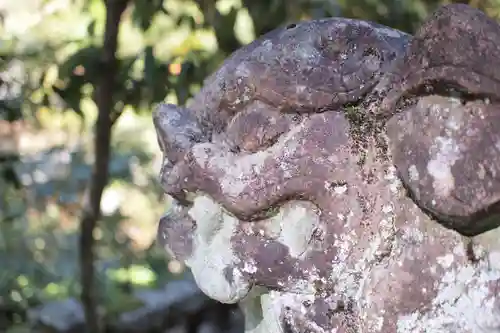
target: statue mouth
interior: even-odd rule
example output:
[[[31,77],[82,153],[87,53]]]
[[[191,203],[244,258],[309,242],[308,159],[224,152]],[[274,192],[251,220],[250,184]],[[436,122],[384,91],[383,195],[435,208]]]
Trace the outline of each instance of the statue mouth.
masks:
[[[231,238],[236,232],[239,222],[236,218],[226,214],[218,204],[206,196],[198,196],[190,207],[180,205],[174,198],[168,213],[161,218],[158,230],[158,243],[173,257],[186,263],[203,292],[212,298],[224,303],[236,303],[247,295],[252,286],[251,282],[242,275],[233,273],[231,279],[227,278],[227,271],[231,269],[238,264],[240,260],[232,249]]]
[[[273,270],[286,272],[299,278],[300,273],[295,272],[295,262],[303,259],[312,248],[311,243],[313,238],[322,227],[319,210],[311,203],[306,201],[291,201],[284,204],[276,211],[274,216],[255,223],[244,223],[229,213],[218,203],[208,196],[199,194],[194,199],[190,207],[181,206],[174,199],[168,214],[161,219],[158,231],[158,243],[176,259],[184,261],[191,270],[196,280],[204,292],[211,297],[226,303],[236,302],[244,298],[253,287],[261,285],[262,271]],[[285,282],[267,281],[266,287],[283,288]]]

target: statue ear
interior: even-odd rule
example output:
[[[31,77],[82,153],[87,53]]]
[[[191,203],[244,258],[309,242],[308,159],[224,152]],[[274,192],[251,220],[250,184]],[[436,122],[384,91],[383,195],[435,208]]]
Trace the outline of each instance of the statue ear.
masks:
[[[500,98],[500,25],[481,11],[464,4],[451,4],[439,8],[427,19],[417,31],[406,51],[404,58],[396,71],[391,89],[384,101],[383,108],[390,113],[394,113],[396,108],[402,104],[400,100],[415,95],[428,94],[433,92],[446,95],[451,90],[457,90],[473,96],[487,97],[492,100]]]
[[[406,110],[392,117],[387,124],[393,160],[400,177],[410,196],[418,206],[447,227],[456,230],[464,235],[472,236],[500,226],[500,104],[487,104],[480,100],[464,103],[460,100],[434,95],[419,98],[418,102]]]
[[[417,205],[444,225],[466,235],[475,235],[500,226],[500,130],[500,39],[500,25],[481,12],[466,5],[455,4],[441,7],[422,25],[411,42],[391,85],[391,90],[383,102],[382,109],[393,115],[388,122],[388,133],[392,147],[393,161],[405,186]]]

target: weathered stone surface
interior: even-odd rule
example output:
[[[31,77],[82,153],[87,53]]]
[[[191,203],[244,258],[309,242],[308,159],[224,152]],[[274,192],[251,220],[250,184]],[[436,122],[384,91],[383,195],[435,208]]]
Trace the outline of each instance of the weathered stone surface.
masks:
[[[500,87],[485,87],[497,74],[484,71],[476,58],[478,44],[485,54],[481,61],[498,61],[492,40],[500,42],[500,28],[480,12],[463,5],[447,5],[436,11],[413,37],[377,24],[337,18],[302,23],[272,32],[234,54],[208,80],[185,110],[193,125],[205,131],[205,141],[176,146],[174,163],[169,156],[173,135],[167,134],[171,105],[155,110],[158,139],[166,157],[160,178],[166,193],[173,197],[171,212],[159,223],[159,243],[189,265],[200,288],[211,297],[225,303],[239,303],[245,313],[246,332],[500,332],[500,305],[496,288],[500,280],[499,208],[500,204],[500,141],[495,129],[500,123],[496,94],[500,95]]]
[[[406,98],[424,93],[433,93],[446,94],[453,90],[458,90],[473,98],[477,97],[486,98],[497,102],[500,98],[500,46],[498,42],[500,38],[500,27],[498,23],[478,10],[463,4],[456,4],[441,7],[419,28],[407,49],[398,71],[394,73],[396,78],[390,92],[384,102],[384,106],[391,112],[397,102],[402,103]]]
[[[257,99],[278,110],[295,113],[316,111],[325,108],[333,109],[349,103],[356,103],[377,84],[383,74],[391,68],[392,62],[404,51],[409,35],[378,24],[342,18],[325,19],[292,24],[272,31],[246,46],[238,50],[226,60],[219,70],[205,80],[203,87],[188,106],[194,111],[204,125],[216,132],[221,131],[233,115]]]
[[[479,100],[463,104],[459,98],[453,99],[436,96],[428,96],[420,99],[418,103],[407,111],[398,115],[389,121],[389,132],[394,144],[393,150],[394,162],[401,172],[400,174],[413,198],[418,202],[420,206],[443,223],[465,235],[473,236],[500,225],[500,130],[500,106]]]

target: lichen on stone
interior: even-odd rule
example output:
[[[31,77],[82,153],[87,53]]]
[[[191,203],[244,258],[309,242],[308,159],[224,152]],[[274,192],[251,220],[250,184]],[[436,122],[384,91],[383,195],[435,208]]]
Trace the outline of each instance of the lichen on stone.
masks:
[[[500,26],[480,11],[459,3],[441,7],[423,23],[413,36],[370,22],[339,18],[306,21],[276,29],[235,52],[204,83],[203,88],[186,107],[160,106],[154,116],[161,151],[166,155],[160,178],[165,192],[175,199],[172,211],[161,219],[158,234],[162,245],[190,267],[200,288],[209,296],[223,302],[239,302],[246,315],[246,331],[254,333],[303,332],[369,333],[446,332],[500,332],[499,296],[496,287],[500,281],[500,131],[500,83]]]

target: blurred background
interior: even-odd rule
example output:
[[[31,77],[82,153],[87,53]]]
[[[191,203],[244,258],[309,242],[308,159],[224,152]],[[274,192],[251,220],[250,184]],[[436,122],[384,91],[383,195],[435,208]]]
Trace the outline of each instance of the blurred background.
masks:
[[[182,264],[170,259],[155,243],[157,223],[161,214],[168,208],[157,180],[160,156],[151,119],[153,104],[164,101],[182,104],[197,92],[203,79],[217,68],[225,58],[236,49],[280,25],[294,21],[333,16],[341,16],[371,20],[411,33],[436,6],[450,2],[432,0],[86,0],[0,0],[0,332],[242,332],[242,317],[235,306],[219,304],[203,296]],[[494,18],[500,16],[500,0],[462,1],[481,9]]]

